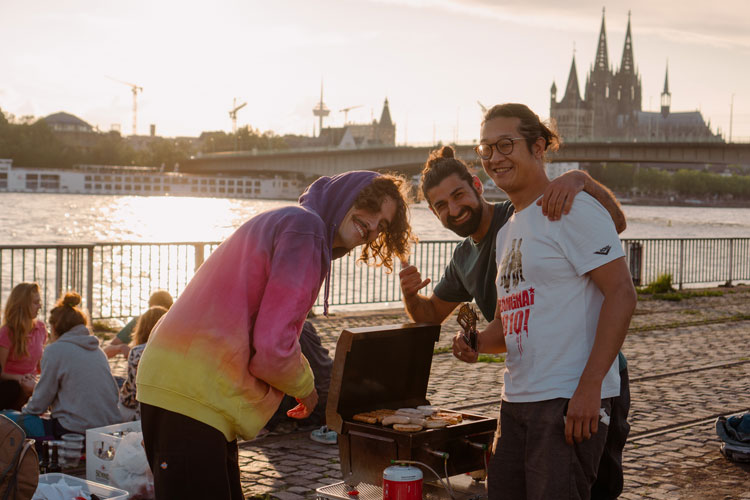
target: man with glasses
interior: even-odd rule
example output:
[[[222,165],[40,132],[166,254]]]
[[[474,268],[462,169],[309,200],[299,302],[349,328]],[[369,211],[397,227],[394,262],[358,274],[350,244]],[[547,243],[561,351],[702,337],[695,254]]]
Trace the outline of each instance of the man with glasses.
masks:
[[[517,210],[496,235],[496,262],[501,262],[500,275],[506,273],[506,254],[522,269],[522,277],[512,279],[509,288],[497,283],[497,304],[493,320],[477,337],[477,350],[471,349],[458,334],[453,343],[454,356],[466,362],[476,362],[479,352],[492,353],[507,352],[501,405],[500,432],[489,468],[488,486],[489,498],[582,499],[608,497],[593,490],[611,425],[612,407],[620,394],[618,357],[637,299],[619,239],[605,208],[588,194],[579,193],[569,214],[560,221],[549,221],[535,203],[550,188],[544,165],[545,152],[558,146],[558,137],[524,104],[503,104],[489,109],[482,124],[480,153],[484,170],[507,194]]]
[[[492,204],[482,197],[482,184],[478,178],[470,174],[465,164],[454,157],[451,147],[445,147],[440,151],[433,152],[422,171],[421,190],[431,209],[444,226],[465,239],[458,245],[444,274],[428,298],[418,292],[430,283],[430,278],[423,280],[416,266],[403,263],[400,277],[403,298],[407,311],[414,321],[442,323],[460,303],[474,300],[487,321],[493,320],[497,301],[495,282],[498,272],[495,256],[496,234],[513,213],[514,208],[510,201]],[[570,211],[575,195],[583,190],[594,197],[608,210],[618,232],[622,232],[626,225],[624,216],[611,192],[582,171],[570,171],[551,182],[538,202],[543,212],[553,222]],[[602,491],[593,498],[616,498],[622,488],[621,454],[629,428],[626,420],[629,404],[629,392],[627,384],[627,368],[622,357],[623,397],[616,399],[617,413],[612,416],[613,425],[619,432],[610,432],[606,453],[602,459],[597,484],[592,491]],[[493,144],[482,143],[475,149],[480,158],[489,159],[493,149],[510,156],[515,148],[527,146],[516,137],[501,138]]]

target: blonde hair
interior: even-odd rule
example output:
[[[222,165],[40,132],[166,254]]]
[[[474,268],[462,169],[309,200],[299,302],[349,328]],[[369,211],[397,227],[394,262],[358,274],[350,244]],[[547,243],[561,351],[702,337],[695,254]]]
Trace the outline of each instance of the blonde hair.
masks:
[[[12,345],[12,352],[16,358],[21,358],[29,355],[27,344],[27,337],[34,327],[35,319],[31,312],[33,299],[34,294],[40,295],[40,288],[38,284],[34,282],[30,283],[24,282],[15,286],[10,293],[5,309],[3,319],[3,325],[9,329],[9,335]]]
[[[152,330],[160,318],[167,313],[167,308],[160,306],[152,306],[144,313],[138,319],[134,330],[133,339],[131,343],[132,346],[143,344],[147,342]]]
[[[56,302],[55,306],[50,312],[49,322],[55,333],[59,337],[76,326],[88,324],[88,316],[79,306],[81,303],[81,296],[77,293],[73,291],[69,291],[61,298]]]

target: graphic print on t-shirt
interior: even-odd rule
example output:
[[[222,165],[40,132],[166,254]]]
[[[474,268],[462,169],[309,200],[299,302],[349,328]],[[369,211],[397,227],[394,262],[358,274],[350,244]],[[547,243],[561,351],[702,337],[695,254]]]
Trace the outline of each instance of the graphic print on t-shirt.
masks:
[[[520,285],[520,283],[525,281],[523,274],[522,256],[521,247],[523,239],[512,239],[511,248],[507,250],[502,260],[499,273],[501,283],[507,294],[511,287],[516,288]]]
[[[519,353],[523,355],[523,337],[528,338],[528,327],[530,315],[533,308],[535,291],[533,287],[528,287],[498,299],[498,311],[501,315],[504,335],[506,339],[510,335],[516,335],[516,342],[518,346]],[[523,275],[522,247],[523,238],[513,239],[502,260],[499,272],[500,284],[508,294],[513,289],[517,289],[526,281]]]

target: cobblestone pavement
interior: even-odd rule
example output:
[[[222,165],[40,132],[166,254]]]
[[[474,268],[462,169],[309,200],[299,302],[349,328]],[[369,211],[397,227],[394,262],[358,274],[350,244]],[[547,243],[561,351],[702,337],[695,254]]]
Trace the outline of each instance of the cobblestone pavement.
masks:
[[[750,410],[750,286],[719,290],[722,296],[693,297],[676,302],[657,300],[640,300],[623,351],[628,359],[632,401],[630,416],[631,434],[624,452],[625,478],[624,499],[750,499],[750,464],[740,465],[727,460],[719,453],[719,441],[713,428],[716,416]],[[337,447],[315,443],[308,438],[309,432],[291,432],[287,434],[272,434],[241,444],[240,456],[243,488],[247,496],[269,494],[284,500],[294,500],[314,497],[316,488],[341,480]],[[450,408],[466,408],[468,412],[494,416],[498,414],[504,364],[487,362],[470,365],[459,362],[447,352],[434,355],[427,397],[432,404]],[[376,311],[336,314],[328,318],[317,317],[312,320],[333,358],[337,338],[344,328],[403,323],[409,320],[400,308]],[[444,326],[437,347],[447,347],[458,326],[452,317]]]

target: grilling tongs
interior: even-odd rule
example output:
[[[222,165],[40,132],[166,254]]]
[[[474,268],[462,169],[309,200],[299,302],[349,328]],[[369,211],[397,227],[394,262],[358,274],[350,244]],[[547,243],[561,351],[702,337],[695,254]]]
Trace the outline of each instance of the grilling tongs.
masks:
[[[457,317],[457,321],[464,331],[463,338],[466,343],[475,351],[477,351],[477,335],[476,326],[478,317],[473,307],[468,303],[463,303],[460,308]]]

